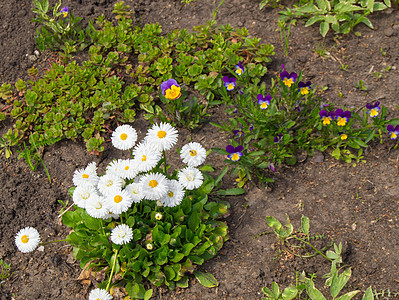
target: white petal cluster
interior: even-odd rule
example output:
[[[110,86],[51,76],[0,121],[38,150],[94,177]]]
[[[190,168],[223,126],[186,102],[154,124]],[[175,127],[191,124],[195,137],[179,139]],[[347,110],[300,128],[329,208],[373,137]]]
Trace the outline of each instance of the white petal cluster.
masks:
[[[40,235],[39,233],[35,228],[31,227],[27,227],[22,229],[16,234],[15,238],[15,242],[17,247],[22,253],[26,253],[34,251],[38,246],[40,242]]]
[[[183,185],[178,181],[176,180],[168,180],[167,193],[159,200],[162,202],[164,206],[169,207],[173,207],[179,205],[182,201],[184,197],[185,193]]]
[[[164,196],[167,192],[167,179],[163,174],[159,173],[150,173],[146,175],[145,175],[141,178],[140,183],[142,190],[143,195],[145,199],[152,200],[158,200]]]
[[[120,125],[122,126],[118,126],[112,134],[111,141],[114,147],[120,150],[127,150],[133,147],[135,144],[137,140],[137,133],[135,129],[129,125]]]
[[[200,165],[205,161],[206,157],[206,151],[204,147],[200,144],[196,142],[190,142],[182,147],[180,155],[183,162],[189,166],[192,167],[196,167]]]
[[[84,185],[89,185],[94,186],[96,185],[98,181],[98,177],[96,171],[97,171],[97,167],[95,162],[91,162],[85,169],[80,169],[75,171],[73,177],[73,182],[75,186]]]
[[[97,288],[93,290],[92,290],[89,295],[89,300],[112,300],[113,298],[106,290]]]
[[[168,123],[162,123],[158,124],[154,124],[148,131],[145,141],[152,145],[156,149],[159,151],[165,151],[171,149],[177,142],[178,137],[178,133],[176,129]]]
[[[200,170],[197,169],[192,167],[186,167],[178,172],[178,178],[180,183],[188,190],[192,190],[198,188],[202,185],[203,181],[203,176]]]
[[[127,225],[126,224],[122,224],[117,226],[111,231],[111,241],[116,244],[121,245],[128,243],[133,239],[133,232],[131,228]]]
[[[161,158],[162,153],[158,150],[151,144],[147,142],[145,142],[138,144],[133,150],[134,160],[136,165],[139,172],[148,172],[154,168],[157,165]]]

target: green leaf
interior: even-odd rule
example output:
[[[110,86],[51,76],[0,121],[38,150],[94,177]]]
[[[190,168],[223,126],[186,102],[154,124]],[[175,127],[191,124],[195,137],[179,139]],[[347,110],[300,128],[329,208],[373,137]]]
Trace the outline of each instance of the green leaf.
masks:
[[[229,166],[226,166],[218,176],[215,181],[215,185],[217,185],[222,179],[227,172],[229,168]]]
[[[188,225],[190,229],[194,232],[198,227],[201,221],[201,220],[198,213],[196,212],[194,212],[189,216],[188,221]]]
[[[307,292],[309,297],[313,300],[326,300],[326,299],[321,292],[314,287],[314,282],[310,280],[309,280],[307,284],[306,289]]]
[[[362,300],[374,300],[374,297],[371,287],[368,287],[364,295],[363,296]]]
[[[150,289],[146,291],[144,295],[144,300],[148,300],[152,297],[153,293],[153,291],[154,290]]]
[[[291,300],[295,298],[298,294],[298,289],[294,286],[290,286],[286,288],[285,288],[283,292],[282,291],[282,296],[283,300]]]
[[[329,15],[325,17],[325,21],[332,24],[338,24],[338,21],[336,17],[337,16]]]
[[[325,37],[329,30],[329,23],[325,22],[321,22],[323,23],[320,23],[320,34],[324,37]]]
[[[355,295],[359,293],[361,291],[355,290],[357,291],[352,291],[345,294],[335,299],[338,300],[348,300],[352,299]]]
[[[324,16],[317,15],[315,16],[314,16],[307,21],[305,25],[305,27],[311,26],[312,25],[317,22],[319,22],[324,20]]]
[[[330,10],[330,5],[328,1],[329,0],[316,0],[318,7],[325,12]]]
[[[218,195],[225,196],[230,196],[241,195],[245,193],[245,190],[241,188],[230,188],[232,189],[223,190],[219,190],[215,193]]]
[[[305,216],[302,216],[301,221],[301,226],[304,233],[308,236],[309,236],[309,230],[310,224],[309,226],[310,221],[309,223],[309,218]]]
[[[212,274],[208,273],[204,273],[199,271],[195,271],[194,274],[197,280],[204,286],[209,288],[218,286],[219,283],[218,282]]]
[[[272,285],[272,292],[273,296],[275,299],[279,298],[280,294],[280,290],[278,284],[275,282],[273,282]]]
[[[387,124],[393,125],[394,126],[399,125],[399,119],[397,118],[390,120]]]
[[[266,216],[266,220],[268,225],[273,228],[278,230],[279,229],[282,227],[282,224],[275,218],[271,216]]]
[[[337,273],[334,275],[330,289],[330,292],[333,298],[337,297],[339,293],[346,284],[349,279],[350,279],[351,275],[351,270],[350,268],[346,268],[343,273],[339,275]]]
[[[388,7],[384,4],[379,2],[375,2],[377,3],[374,3],[373,10],[375,11],[379,11],[384,10]]]

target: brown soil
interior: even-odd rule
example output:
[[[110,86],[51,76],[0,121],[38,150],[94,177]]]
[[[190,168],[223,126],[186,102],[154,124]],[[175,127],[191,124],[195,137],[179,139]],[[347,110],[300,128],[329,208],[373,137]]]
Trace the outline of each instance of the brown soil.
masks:
[[[320,257],[305,260],[284,255],[274,258],[278,245],[274,235],[260,233],[269,230],[264,216],[274,216],[283,221],[287,213],[295,226],[299,226],[301,215],[309,216],[313,233],[325,234],[325,243],[335,240],[344,244],[344,262],[353,268],[349,289],[365,290],[369,285],[379,291],[388,289],[399,294],[399,213],[398,206],[399,182],[398,178],[399,152],[392,149],[392,143],[367,148],[365,162],[355,167],[335,160],[326,153],[292,167],[281,167],[274,175],[275,183],[268,191],[249,186],[246,196],[230,198],[231,213],[227,220],[230,238],[216,258],[204,264],[201,269],[214,275],[219,282],[219,287],[210,289],[203,287],[193,278],[188,289],[169,290],[155,287],[153,299],[260,299],[262,286],[270,286],[274,280],[284,287],[295,282],[295,270],[318,274],[317,286],[322,287],[324,280],[320,277],[329,271],[329,263]],[[82,144],[66,140],[44,150],[44,160],[53,181],[50,185],[43,169],[33,172],[15,154],[7,161],[3,155],[0,160],[0,184],[2,188],[0,199],[0,259],[11,264],[13,275],[0,285],[0,299],[85,299],[96,282],[94,277],[85,281],[77,280],[81,270],[71,256],[71,247],[61,244],[46,245],[44,250],[26,254],[18,252],[14,243],[14,235],[21,227],[32,226],[39,230],[44,241],[65,238],[69,229],[62,225],[58,216],[61,206],[57,201],[70,199],[67,192],[72,183],[73,172],[95,160],[102,168],[116,155],[109,146],[101,157],[90,155]],[[222,5],[217,16],[218,24],[230,23],[235,27],[247,27],[253,36],[261,37],[263,42],[275,45],[277,53],[269,67],[271,73],[278,74],[282,62],[290,71],[303,70],[305,79],[328,88],[322,96],[328,101],[351,108],[363,106],[368,102],[378,100],[389,108],[389,117],[398,117],[397,102],[399,76],[398,69],[399,37],[398,12],[391,10],[371,16],[375,31],[361,25],[355,28],[362,36],[351,34],[338,39],[329,34],[324,42],[330,58],[320,57],[315,51],[323,42],[318,32],[318,26],[305,28],[302,22],[292,28],[288,58],[284,56],[277,26],[278,9],[258,10],[259,0],[229,0]],[[36,24],[29,22],[33,17],[31,0],[9,0],[0,2],[0,55],[3,59],[0,65],[0,84],[4,82],[14,83],[18,78],[27,79],[27,69],[45,60],[43,53],[34,62],[31,56],[36,48],[34,37]],[[127,0],[141,23],[160,22],[165,33],[181,28],[189,29],[210,19],[216,4],[209,0],[200,0],[182,8],[178,0]],[[62,5],[68,5],[75,15],[88,19],[104,14],[110,16],[115,0],[65,0]],[[206,148],[225,147],[226,138],[210,125],[205,125],[201,130],[181,135],[180,143],[186,143],[190,135],[194,141],[200,141]],[[213,152],[207,160],[220,171],[223,166],[222,158]],[[373,73],[388,66],[393,67],[378,80]],[[367,92],[360,91],[354,87],[362,79],[367,87]],[[2,121],[0,131],[4,132],[9,124]],[[340,64],[348,65],[347,72],[340,69]],[[233,181],[228,179],[225,183],[227,188]],[[142,134],[145,127],[141,122]],[[380,49],[387,53],[383,56]]]

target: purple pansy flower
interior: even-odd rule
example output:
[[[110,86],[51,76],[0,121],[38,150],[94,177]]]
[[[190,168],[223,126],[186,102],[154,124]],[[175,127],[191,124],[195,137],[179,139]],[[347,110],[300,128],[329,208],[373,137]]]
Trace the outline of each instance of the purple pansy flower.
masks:
[[[244,68],[241,63],[241,61],[239,61],[239,62],[236,66],[235,64],[236,69],[235,73],[240,76],[244,73]]]
[[[228,91],[229,91],[233,90],[236,85],[236,78],[234,77],[230,78],[226,76],[224,76],[223,79],[224,85]]]
[[[305,95],[309,94],[311,87],[310,88],[311,84],[311,81],[309,81],[305,83],[303,82],[299,82],[298,84],[299,92],[302,94],[300,95]]]
[[[249,131],[253,131],[254,127],[255,126],[251,125],[249,127]]]
[[[272,98],[269,94],[265,96],[261,95],[263,94],[258,94],[257,97],[258,101],[257,101],[260,106],[260,107],[262,110],[267,109],[270,104],[270,102]]]
[[[399,134],[399,125],[395,126],[395,127],[392,125],[388,125],[387,127],[388,133],[391,139],[393,140],[397,139],[397,138]]]
[[[230,154],[228,154],[228,158],[234,162],[238,161],[243,154],[242,151],[243,151],[243,147],[244,146],[240,145],[236,147],[231,146],[233,145],[229,145],[226,147],[226,151]]]
[[[377,116],[379,111],[381,110],[379,109],[381,109],[379,105],[380,103],[381,102],[377,101],[373,104],[367,103],[366,106],[368,110],[367,112],[370,116],[371,117],[373,118]]]
[[[69,8],[67,5],[65,8],[64,6],[61,10],[61,14],[62,13],[64,18],[67,17],[67,16],[69,12]]]
[[[271,163],[270,162],[269,167],[271,170],[271,171],[275,172],[275,168],[273,163]]]
[[[334,117],[334,112],[330,111],[331,112],[327,112],[326,110],[321,110],[319,113],[319,115],[323,123],[323,125],[330,125],[332,120]]]
[[[285,67],[282,63],[282,67],[283,71],[284,72],[280,73],[280,77],[283,82],[286,86],[291,87],[292,84],[295,83],[295,82],[297,78],[297,74],[295,72],[289,73],[285,70]]]
[[[172,100],[179,98],[181,95],[181,89],[179,85],[175,79],[168,79],[168,80],[162,83],[161,86],[162,93],[167,99]]]
[[[341,109],[337,109],[335,112],[335,118],[337,121],[337,125],[343,127],[341,126],[345,126],[351,117],[351,112],[349,111],[344,111]]]
[[[233,132],[234,136],[238,136],[240,138],[244,136],[245,135],[244,131],[240,128],[240,129],[233,130]]]

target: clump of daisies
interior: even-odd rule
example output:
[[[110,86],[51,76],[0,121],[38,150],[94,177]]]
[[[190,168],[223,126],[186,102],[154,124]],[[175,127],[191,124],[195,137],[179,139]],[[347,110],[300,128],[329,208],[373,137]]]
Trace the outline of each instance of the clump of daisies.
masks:
[[[138,135],[135,129],[129,125],[123,125],[116,128],[111,137],[112,145],[118,149],[129,153],[128,158],[112,160],[105,169],[105,174],[100,175],[94,162],[90,163],[84,168],[76,170],[73,176],[74,186],[71,190],[75,211],[68,211],[63,217],[64,223],[75,231],[66,238],[76,247],[77,258],[86,261],[92,260],[95,253],[104,254],[109,265],[108,272],[108,282],[106,290],[96,289],[91,292],[89,299],[106,298],[114,274],[120,272],[125,258],[124,273],[134,272],[133,278],[138,284],[143,277],[154,283],[160,280],[157,276],[164,272],[174,276],[173,280],[165,275],[164,280],[180,281],[183,276],[164,268],[173,265],[178,271],[183,268],[190,272],[193,263],[198,263],[213,256],[223,243],[227,230],[213,234],[214,230],[227,227],[223,222],[217,223],[201,224],[218,217],[227,210],[225,203],[208,206],[214,210],[212,217],[202,213],[209,189],[202,191],[201,186],[206,178],[200,169],[206,158],[207,152],[201,144],[194,142],[187,143],[178,151],[183,165],[181,169],[172,171],[166,157],[173,154],[173,150],[178,140],[178,130],[168,123],[160,123],[151,126],[143,140],[137,141]],[[196,251],[197,247],[203,250],[195,255],[204,255],[204,258],[186,258]],[[187,237],[183,241],[178,235],[186,232]],[[205,253],[206,247],[213,247],[209,253]],[[87,236],[92,231],[96,238]],[[143,266],[142,258],[148,262]],[[150,269],[149,265],[159,265]],[[202,229],[197,232],[200,225]]]

